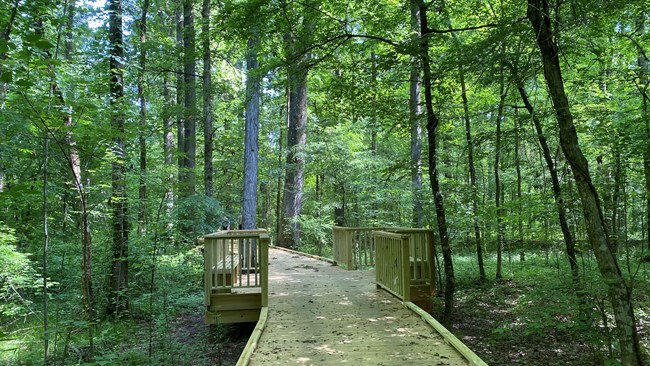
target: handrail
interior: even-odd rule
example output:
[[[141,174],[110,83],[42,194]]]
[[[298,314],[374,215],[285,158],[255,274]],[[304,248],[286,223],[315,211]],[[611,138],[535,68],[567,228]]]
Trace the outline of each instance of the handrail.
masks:
[[[381,228],[371,227],[348,227],[332,226],[333,238],[333,256],[335,261],[345,267],[349,270],[361,267],[370,267],[374,266],[374,243],[372,239],[372,232]]]
[[[228,291],[239,288],[261,288],[262,306],[267,306],[268,302],[268,248],[270,240],[266,230],[258,229],[256,230],[230,230],[213,233],[204,236],[198,240],[203,241],[204,249],[204,280],[205,304],[210,306],[210,297],[213,291],[220,292]]]
[[[410,289],[411,285],[409,250],[409,235],[379,231],[374,231],[373,236],[375,241],[376,257],[376,265],[375,269],[377,286],[383,288],[404,301],[410,301],[411,297]]]

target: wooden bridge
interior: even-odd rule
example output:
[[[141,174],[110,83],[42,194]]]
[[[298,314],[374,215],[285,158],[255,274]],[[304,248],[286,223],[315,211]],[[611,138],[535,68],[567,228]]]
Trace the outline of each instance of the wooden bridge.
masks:
[[[346,228],[334,227],[333,232],[335,261],[279,248],[269,248],[269,238],[265,230],[225,231],[204,236],[206,324],[258,321],[257,325],[237,365],[331,365],[344,363],[365,365],[486,365],[482,360],[419,306],[426,307],[435,291],[435,282],[433,234],[430,230],[401,228]],[[364,270],[349,270],[355,268],[375,268]]]

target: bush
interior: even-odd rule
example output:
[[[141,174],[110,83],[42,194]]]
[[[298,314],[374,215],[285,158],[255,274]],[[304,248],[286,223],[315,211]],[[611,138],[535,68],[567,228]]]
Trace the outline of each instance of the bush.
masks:
[[[29,295],[41,287],[41,281],[38,274],[29,258],[28,254],[19,252],[13,243],[16,239],[13,230],[0,225],[0,317],[6,317],[23,316],[30,313],[32,302]]]

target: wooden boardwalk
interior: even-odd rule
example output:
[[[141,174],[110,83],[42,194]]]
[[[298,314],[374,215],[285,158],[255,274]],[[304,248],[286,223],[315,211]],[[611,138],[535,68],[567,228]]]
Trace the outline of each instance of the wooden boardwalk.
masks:
[[[369,365],[470,365],[468,361],[417,315],[407,308],[396,298],[382,290],[376,288],[374,271],[348,271],[326,262],[276,249],[269,249],[269,307],[267,323],[250,361],[250,365],[327,365],[354,364],[358,366]]]

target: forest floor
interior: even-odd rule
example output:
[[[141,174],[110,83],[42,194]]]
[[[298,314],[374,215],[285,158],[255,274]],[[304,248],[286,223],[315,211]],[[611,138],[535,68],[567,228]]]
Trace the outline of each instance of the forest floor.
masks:
[[[600,347],[594,346],[608,337],[607,331],[598,320],[590,330],[580,329],[574,320],[576,315],[564,305],[560,305],[553,298],[554,293],[549,293],[546,299],[529,294],[535,290],[530,286],[514,280],[477,284],[469,288],[465,287],[457,293],[454,321],[451,331],[479,356],[491,366],[520,365],[542,366],[553,365],[614,365],[619,364],[608,357],[608,348],[602,342]],[[647,300],[637,302],[637,318],[639,334],[642,342],[647,347],[650,337],[650,316]],[[610,333],[613,344],[616,336]],[[613,318],[609,317],[609,322],[613,323]]]
[[[454,323],[450,330],[490,365],[593,365],[598,363],[593,356],[594,352],[586,344],[585,340],[577,340],[575,331],[548,326],[541,329],[530,329],[522,318],[522,314],[516,311],[517,302],[527,289],[514,281],[507,281],[497,285],[476,286],[472,289],[464,289],[458,296],[455,308]]]
[[[480,283],[473,278],[474,271],[468,271],[461,259],[458,264],[459,269],[453,326],[449,329],[481,358],[492,366],[521,365],[539,366],[558,365],[616,365],[605,340],[609,338],[612,344],[616,344],[616,335],[612,333],[613,321],[611,315],[607,315],[608,327],[603,326],[601,314],[597,307],[606,305],[604,289],[592,283],[599,283],[598,277],[588,286],[591,298],[600,299],[600,305],[593,308],[594,325],[588,329],[580,328],[576,322],[575,296],[568,276],[556,266],[533,256],[525,262],[513,264],[514,278],[500,281],[490,280]],[[199,315],[178,317],[175,335],[177,342],[195,345],[209,338],[201,365],[235,365],[255,324],[233,325],[211,330],[203,324],[203,318]],[[647,351],[650,345],[650,282],[646,275],[639,275],[635,287],[634,297],[640,341]],[[440,314],[434,312],[434,316],[441,320]],[[435,308],[442,309],[441,303],[437,303]]]
[[[252,323],[232,324],[217,326],[204,325],[203,314],[187,314],[177,316],[172,325],[174,341],[178,346],[179,360],[193,360],[191,364],[201,366],[230,366],[236,364],[256,324]],[[184,354],[191,351],[192,355]]]

